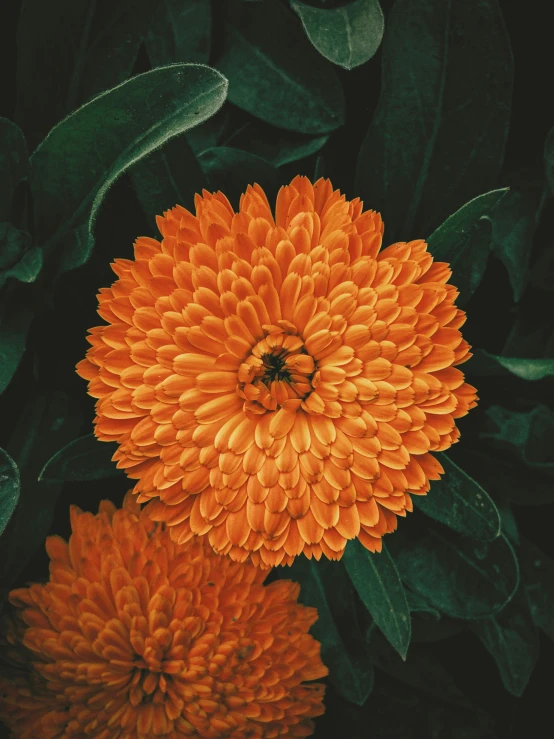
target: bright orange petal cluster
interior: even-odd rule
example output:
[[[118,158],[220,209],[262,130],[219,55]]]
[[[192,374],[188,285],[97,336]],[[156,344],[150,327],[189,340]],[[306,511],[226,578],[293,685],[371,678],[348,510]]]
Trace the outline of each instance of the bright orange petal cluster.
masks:
[[[150,515],[167,523],[178,542],[206,533],[215,551],[264,566],[289,563],[299,554],[340,559],[348,539],[357,537],[370,551],[381,550],[381,537],[396,528],[397,517],[412,509],[410,493],[424,494],[443,470],[431,452],[447,449],[460,435],[454,421],[476,404],[476,393],[457,366],[471,356],[459,330],[466,315],[453,304],[458,291],[446,282],[452,273],[445,263],[434,263],[423,240],[394,244],[380,252],[383,226],[379,213],[363,210],[359,199],[348,201],[326,181],[298,177],[279,191],[274,214],[260,186],[249,187],[236,214],[223,193],[197,195],[195,215],[178,206],[157,220],[163,239],[138,238],[134,260],[117,260],[112,267],[120,279],[99,294],[99,313],[108,324],[91,330],[88,357],[77,366],[97,401],[96,433],[99,439],[120,444],[114,459],[135,480],[141,502],[152,499]]]
[[[308,682],[328,674],[320,658],[320,644],[307,632],[317,617],[316,610],[297,604],[299,585],[281,580],[264,587],[265,572],[248,563],[240,564],[216,555],[203,537],[196,537],[184,545],[175,545],[163,524],[155,523],[140,510],[135,496],[128,496],[121,510],[104,501],[97,516],[72,508],[72,534],[68,543],[55,536],[46,541],[51,562],[49,583],[13,591],[9,599],[20,610],[10,638],[32,670],[13,680],[0,679],[0,717],[20,739],[101,739],[204,738],[253,739],[309,736],[313,730],[312,718],[323,713],[323,684]]]

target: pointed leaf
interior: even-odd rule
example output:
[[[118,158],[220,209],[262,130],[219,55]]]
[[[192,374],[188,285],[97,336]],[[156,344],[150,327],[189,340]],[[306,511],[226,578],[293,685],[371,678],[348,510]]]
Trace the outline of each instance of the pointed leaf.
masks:
[[[276,0],[269,0],[248,4],[235,0],[229,0],[219,9],[224,21],[223,46],[215,65],[229,80],[229,101],[268,123],[285,129],[308,134],[326,134],[344,124],[344,98],[340,82],[331,64],[322,58],[309,42],[295,16]]]
[[[332,62],[349,70],[366,62],[375,54],[381,42],[384,31],[384,16],[377,0],[355,0],[344,6],[332,9],[322,9],[311,7],[297,0],[292,0],[291,5],[301,19],[308,37],[321,54]]]
[[[472,360],[467,366],[467,374],[478,376],[507,376],[511,375],[527,381],[535,381],[554,376],[554,359],[546,358],[525,358],[505,357],[492,354],[482,349],[474,349]]]
[[[6,221],[10,219],[13,193],[19,181],[28,174],[28,158],[27,145],[23,134],[16,124],[5,118],[0,118],[0,221]]]
[[[0,310],[0,395],[7,388],[18,367],[26,347],[26,339],[28,330],[34,315],[32,301],[29,294],[29,287],[21,284],[15,284],[9,294],[5,298]]]
[[[343,559],[347,571],[362,601],[376,623],[390,643],[405,660],[410,642],[411,628],[410,612],[403,585],[393,560],[385,546],[380,554],[371,553],[356,540],[348,543]]]
[[[111,460],[116,449],[116,444],[101,442],[91,433],[70,442],[52,456],[43,467],[38,477],[39,481],[46,480],[62,482],[67,481],[83,481],[104,479],[112,477],[123,476],[123,472],[116,467],[116,463]]]
[[[403,542],[400,550],[396,555],[395,560],[403,581],[412,589],[440,611],[451,617],[472,620],[492,615],[503,608],[513,596],[518,584],[518,565],[512,547],[503,535],[490,542],[479,542],[451,533],[446,537],[433,530],[429,530],[423,539],[413,542]]]
[[[225,145],[244,150],[261,157],[275,166],[279,166],[305,158],[319,151],[325,144],[329,137],[325,135],[321,136],[311,136],[283,130],[260,121],[253,119],[242,126],[225,141]]]
[[[493,539],[500,535],[501,525],[499,512],[491,498],[481,486],[444,454],[440,458],[446,474],[432,484],[431,489],[426,496],[413,496],[414,505],[427,515],[461,534],[470,535],[474,538],[488,540]]]
[[[429,250],[436,261],[444,261],[450,265],[454,273],[456,286],[460,293],[457,303],[462,306],[469,299],[480,283],[486,268],[491,248],[492,230],[490,216],[508,191],[500,188],[476,197],[448,218],[428,239]]]
[[[522,695],[534,669],[538,656],[538,637],[525,596],[519,594],[499,613],[486,619],[474,622],[471,627],[474,632],[494,659],[498,667],[504,687],[513,695],[518,697]]]
[[[502,162],[509,120],[512,84],[512,60],[509,40],[496,0],[467,0],[461,3],[450,0],[428,0],[424,3],[415,3],[411,0],[397,0],[388,18],[383,46],[382,89],[377,108],[358,159],[357,192],[367,206],[380,211],[387,226],[389,243],[427,235],[452,212],[482,191],[493,188]]]
[[[45,257],[61,241],[70,239],[61,269],[73,268],[84,263],[89,257],[93,242],[92,230],[98,209],[108,188],[127,168],[174,136],[200,123],[218,110],[225,99],[227,82],[219,73],[205,66],[178,64],[155,69],[140,75],[98,96],[56,126],[32,156],[30,181],[36,205],[35,220],[39,239],[45,242]]]
[[[210,0],[162,0],[159,9],[153,16],[146,39],[146,49],[152,66],[161,66],[177,62],[198,63],[207,63],[209,59],[211,36],[211,23],[212,13]]]
[[[2,449],[0,449],[0,535],[3,533],[16,507],[19,498],[20,490],[20,477],[18,467],[11,457]]]

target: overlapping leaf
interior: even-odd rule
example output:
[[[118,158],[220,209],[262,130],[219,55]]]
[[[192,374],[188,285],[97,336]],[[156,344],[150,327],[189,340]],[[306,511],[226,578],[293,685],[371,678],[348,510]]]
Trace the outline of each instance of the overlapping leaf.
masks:
[[[210,0],[160,0],[159,7],[152,19],[146,37],[146,50],[153,66],[161,66],[177,62],[198,63],[208,63],[211,41],[211,28],[212,12]]]
[[[14,511],[18,501],[20,492],[20,479],[18,467],[9,454],[0,448],[0,535],[3,533]]]
[[[123,476],[123,472],[117,469],[116,463],[111,460],[117,447],[113,443],[100,442],[92,433],[69,442],[46,462],[38,477],[39,480],[60,482],[69,481],[82,481],[106,479],[112,477]]]

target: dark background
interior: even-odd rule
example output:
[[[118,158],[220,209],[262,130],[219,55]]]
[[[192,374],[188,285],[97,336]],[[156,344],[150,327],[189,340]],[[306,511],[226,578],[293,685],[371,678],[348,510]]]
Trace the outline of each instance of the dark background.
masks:
[[[503,172],[498,186],[509,185],[520,177],[542,178],[544,140],[554,121],[554,99],[551,88],[552,52],[551,4],[540,0],[522,3],[515,0],[501,3],[516,62],[511,124]],[[78,321],[69,312],[51,334],[34,338],[48,345],[52,364],[41,369],[54,385],[61,367],[66,391],[73,397],[81,397],[83,422],[82,433],[89,432],[93,401],[85,396],[84,382],[66,370],[85,354],[83,311],[86,315],[86,327],[95,324],[95,294],[98,287],[111,281],[108,263],[113,256],[128,256],[133,239],[140,233],[153,234],[152,226],[142,219],[129,182],[124,176],[112,189],[100,215],[97,232],[98,258],[103,267],[80,275],[78,279],[65,278],[63,299],[79,305]],[[478,705],[496,717],[499,738],[550,736],[549,724],[554,643],[541,636],[539,662],[522,698],[513,698],[502,687],[495,664],[475,638],[468,632],[433,644],[434,653],[446,664],[461,690]],[[326,159],[330,161],[333,179],[347,179],[375,106],[380,76],[379,53],[371,62],[350,72],[339,71],[346,92],[348,133],[336,132],[326,147]],[[507,275],[500,263],[492,258],[482,283],[468,307],[467,339],[473,344],[483,345],[482,337],[487,337],[487,350],[499,353],[516,317],[516,309],[507,312],[505,306],[510,303],[510,288]],[[16,25],[20,4],[15,0],[4,0],[0,8],[0,42],[4,55],[1,77],[0,115],[12,119],[15,103]],[[518,506],[517,515],[521,533],[532,540],[547,553],[554,557],[552,530],[554,505],[539,508]],[[378,716],[381,691],[388,685],[389,692],[403,691],[405,687],[389,678],[379,681],[378,690],[361,710],[350,706],[331,691],[326,710],[338,719],[343,711],[357,711],[364,717],[368,736],[382,737]],[[67,485],[58,503],[53,530],[64,535],[68,533],[68,503],[79,500],[83,508],[95,508],[99,497],[98,483],[85,483],[78,486]],[[528,290],[517,311],[546,319],[552,311],[550,293],[533,294]],[[32,359],[27,356],[10,390],[10,398],[22,398],[35,370]],[[551,208],[544,213],[535,240],[534,251],[552,245],[554,220]],[[17,409],[16,403],[10,408],[1,406],[0,445],[9,436]],[[102,483],[101,497],[119,498],[124,487],[120,480]],[[26,568],[23,578],[36,577],[47,562],[40,551]],[[479,388],[481,397],[487,392],[496,393],[500,389],[492,382]],[[539,383],[535,389],[537,402],[548,400],[540,397],[544,387]],[[135,72],[145,71],[145,60],[139,56]],[[316,736],[337,735],[322,726]],[[391,0],[382,0],[385,16],[392,5]],[[83,340],[67,339],[78,334]]]

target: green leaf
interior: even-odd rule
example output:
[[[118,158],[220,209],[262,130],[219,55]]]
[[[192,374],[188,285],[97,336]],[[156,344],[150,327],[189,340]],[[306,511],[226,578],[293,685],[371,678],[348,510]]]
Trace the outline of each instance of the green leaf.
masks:
[[[8,454],[2,449],[0,449],[0,535],[3,533],[17,505],[20,493],[20,477],[18,468],[16,464]]]
[[[326,134],[344,124],[344,98],[340,82],[332,66],[319,55],[306,38],[296,18],[276,0],[270,0],[249,4],[242,3],[238,0],[229,0],[218,9],[224,22],[223,45],[215,65],[229,80],[229,101],[266,122],[285,129],[308,134]]]
[[[448,0],[428,0],[424,3],[415,3],[411,0],[397,0],[388,18],[383,47],[382,72],[382,89],[377,108],[358,158],[357,191],[367,206],[380,211],[386,225],[389,243],[427,235],[450,214],[481,191],[494,187],[503,156],[509,120],[512,84],[512,60],[509,40],[496,0],[467,0],[463,2]]]
[[[546,358],[525,358],[505,357],[492,354],[482,349],[473,349],[473,357],[467,367],[467,374],[478,376],[514,376],[527,381],[535,381],[554,376],[554,359]]]
[[[486,619],[474,622],[471,627],[474,632],[494,659],[499,669],[503,685],[512,695],[521,696],[531,676],[538,657],[538,637],[525,596],[518,593],[514,599],[499,613]]]
[[[199,125],[187,131],[186,136],[187,140],[196,156],[208,149],[218,146],[221,142],[222,136],[229,117],[228,113],[229,109],[225,104],[217,113]]]
[[[316,608],[318,612],[318,619],[310,631],[321,644],[322,661],[329,669],[329,678],[339,693],[347,700],[358,705],[364,704],[371,690],[373,682],[373,670],[364,637],[360,632],[354,617],[355,611],[352,596],[353,592],[340,564],[322,561],[318,563],[303,557],[298,557],[287,573],[293,581],[299,582],[301,587],[299,599],[303,604]],[[340,632],[333,611],[338,608],[347,616],[347,632]],[[345,641],[354,642],[355,647],[349,649]]]
[[[492,225],[489,217],[507,193],[508,189],[499,189],[478,196],[465,205],[447,219],[428,239],[429,249],[435,260],[449,263],[454,273],[456,286],[461,293],[457,304],[462,305],[469,299],[480,283],[485,271],[490,253],[492,234]]]
[[[7,287],[2,305],[0,309],[0,395],[7,388],[18,367],[26,347],[26,339],[28,330],[34,315],[32,297],[29,293],[29,287],[19,284],[15,284]]]
[[[363,603],[384,635],[401,656],[405,660],[410,642],[411,628],[410,612],[403,585],[393,560],[385,546],[380,554],[370,553],[356,540],[348,543],[343,559],[347,571]]]
[[[257,183],[263,188],[270,202],[274,202],[279,188],[284,182],[282,174],[266,161],[255,155],[241,150],[228,147],[218,147],[204,151],[199,157],[199,162],[210,183],[213,188],[222,190],[234,206],[238,207],[240,195],[245,192],[247,186]]]
[[[67,481],[83,481],[104,479],[123,475],[122,471],[117,469],[116,464],[111,460],[116,449],[116,444],[98,441],[92,433],[74,440],[70,442],[52,456],[46,463],[38,476],[38,480],[56,481],[60,482]]]
[[[504,607],[513,596],[518,584],[518,564],[511,546],[505,537],[501,536],[490,542],[476,541],[451,533],[446,537],[431,529],[423,539],[413,542],[404,542],[395,558],[402,579],[408,586],[443,613],[451,617],[472,620],[492,615]]]
[[[506,267],[512,287],[515,303],[521,299],[528,280],[528,268],[533,238],[537,223],[537,216],[541,198],[542,186],[538,184],[530,184],[511,189],[494,210],[492,217],[492,251],[503,263]]]
[[[296,0],[292,0],[291,5],[301,19],[308,37],[318,51],[332,62],[349,70],[366,62],[375,54],[381,42],[384,31],[384,16],[377,0],[355,0],[345,6],[332,9],[320,9],[308,6]]]
[[[201,192],[207,184],[206,178],[184,134],[170,140],[162,147],[136,163],[128,170],[138,198],[149,222],[154,222],[155,217],[178,204],[190,210],[194,205],[194,195]]]
[[[244,150],[261,157],[275,166],[281,166],[305,158],[319,151],[325,144],[329,137],[325,135],[321,136],[309,136],[283,130],[260,121],[252,120],[243,125],[225,141],[225,145]]]
[[[33,282],[41,270],[43,261],[42,250],[38,247],[31,247],[32,239],[28,233],[17,228],[10,223],[0,223],[0,288],[8,278],[13,278],[23,282]]]
[[[13,193],[19,181],[27,175],[28,169],[28,158],[27,145],[23,134],[16,124],[5,118],[0,118],[0,221],[10,220]]]
[[[40,0],[23,0],[17,33],[17,104],[15,118],[25,132],[33,149],[43,139],[49,129],[78,106],[97,94],[120,83],[132,73],[140,45],[153,16],[162,0],[129,0],[119,3],[108,0],[94,0],[84,3],[67,0],[45,3]]]
[[[520,551],[519,549],[523,584],[526,595],[529,603],[534,624],[544,632],[554,642],[554,561],[532,543],[522,537]]]
[[[493,501],[482,487],[444,454],[439,457],[446,474],[439,480],[433,481],[430,492],[424,496],[413,496],[415,506],[427,515],[461,534],[469,535],[477,539],[491,540],[500,535],[501,527],[500,515]]]
[[[211,27],[212,10],[210,0],[162,0],[160,6],[152,19],[146,39],[146,49],[152,66],[161,66],[176,62],[199,63],[207,63],[210,55]]]
[[[8,452],[18,465],[21,475],[21,491],[18,505],[0,541],[0,603],[4,600],[13,583],[27,562],[44,540],[50,528],[61,485],[53,482],[37,482],[38,473],[51,454],[70,439],[79,428],[80,418],[75,409],[75,405],[65,393],[55,391],[48,394],[30,389],[29,400],[19,418],[13,435],[7,447]]]
[[[440,613],[423,599],[420,595],[407,588],[406,587],[405,591],[410,613],[417,613],[425,616],[434,621],[438,621],[440,618]]]
[[[546,178],[551,192],[554,196],[554,126],[548,134],[545,144],[544,154]]]
[[[57,244],[64,243],[66,251],[61,264],[62,270],[82,265],[89,257],[93,243],[92,231],[97,212],[108,188],[127,168],[174,136],[200,123],[221,107],[226,95],[227,81],[216,71],[204,66],[178,64],[155,69],[140,75],[98,96],[56,126],[32,156],[30,181],[35,201],[35,220],[38,237],[44,244],[46,259]]]

